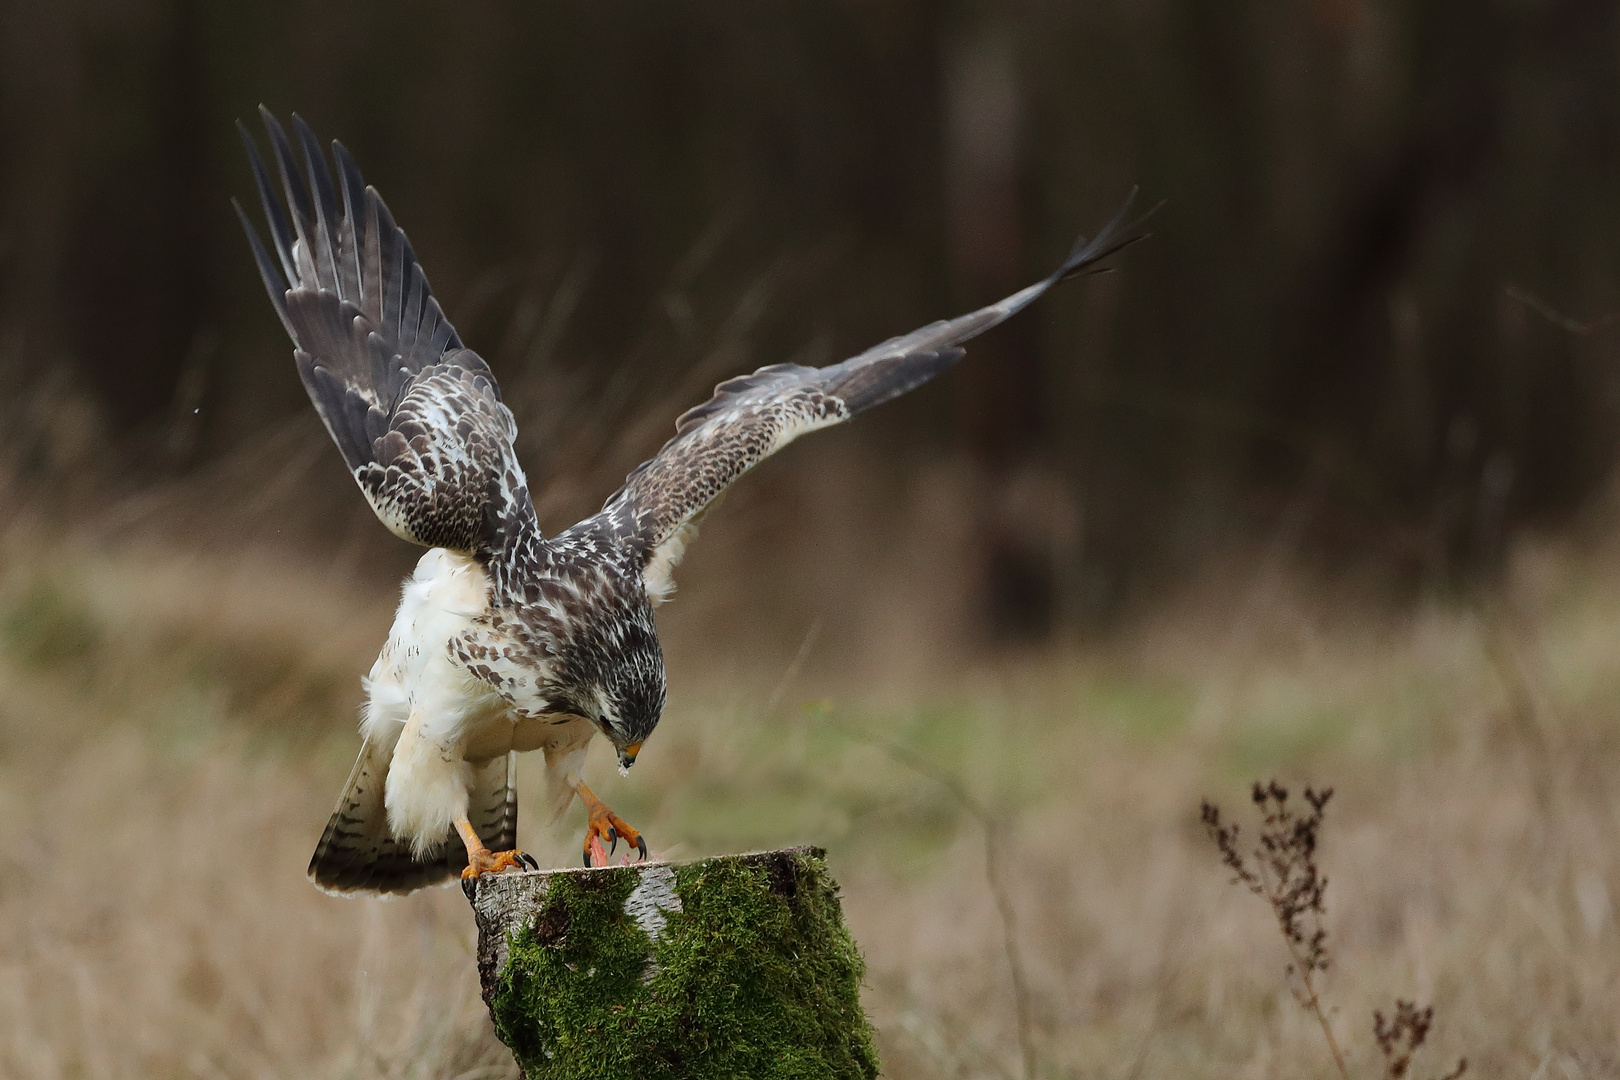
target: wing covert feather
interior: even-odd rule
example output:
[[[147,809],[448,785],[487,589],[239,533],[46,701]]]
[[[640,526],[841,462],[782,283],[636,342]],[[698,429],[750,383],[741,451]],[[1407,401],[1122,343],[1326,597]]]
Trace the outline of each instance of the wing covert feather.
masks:
[[[300,173],[289,139],[277,119],[260,107],[284,197],[278,198],[252,136],[239,124],[275,253],[273,259],[242,209],[236,206],[270,299],[294,343],[296,368],[315,408],[378,517],[396,534],[415,543],[472,552],[492,550],[517,531],[536,528],[526,482],[512,447],[517,426],[485,361],[464,345],[440,309],[408,241],[374,188],[366,186],[350,154],[338,143],[332,143],[338,176],[335,183],[314,133],[296,114],[292,120],[306,168]]]
[[[819,368],[785,364],[768,366],[718,384],[711,399],[679,417],[675,436],[653,457],[632,471],[598,516],[609,531],[638,546],[642,559],[644,584],[656,603],[673,592],[672,573],[694,533],[697,520],[718,495],[755,465],[805,433],[839,423],[922,385],[963,357],[963,344],[1027,307],[1059,281],[1094,270],[1100,261],[1145,236],[1129,217],[1136,191],[1093,239],[1078,238],[1064,262],[1047,277],[1006,298],[955,319],[940,321],[891,339],[841,363]]]

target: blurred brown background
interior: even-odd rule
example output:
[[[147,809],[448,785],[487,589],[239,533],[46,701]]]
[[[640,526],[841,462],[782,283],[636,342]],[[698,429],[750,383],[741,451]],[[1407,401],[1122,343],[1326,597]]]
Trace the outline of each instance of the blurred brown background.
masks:
[[[1221,547],[1269,538],[1282,518],[1327,565],[1370,565],[1395,590],[1451,585],[1490,564],[1503,536],[1524,524],[1563,524],[1608,483],[1616,451],[1615,328],[1574,334],[1538,312],[1532,297],[1577,321],[1619,310],[1620,94],[1615,5],[1584,0],[1255,0],[986,4],[960,3],[382,4],[10,3],[1,9],[0,360],[9,382],[7,464],[23,481],[58,492],[65,477],[123,493],[197,474],[308,412],[226,198],[252,194],[233,123],[263,102],[347,143],[409,232],[452,320],[510,387],[536,488],[570,484],[543,512],[554,529],[588,509],[667,432],[668,415],[735,370],[784,359],[829,360],[1014,289],[1048,269],[1077,231],[1094,230],[1134,182],[1163,207],[1152,240],[1120,260],[1122,274],[1073,286],[974,348],[972,363],[848,435],[842,465],[916,480],[918,460],[952,460],[970,477],[953,494],[976,534],[961,620],[1008,638],[1097,629],[1163,579],[1181,577]],[[354,500],[328,452],[295,481],[331,499],[311,539],[327,541]]]
[[[869,968],[865,998],[890,1078],[1329,1077],[1320,1031],[1289,996],[1271,914],[1228,881],[1197,820],[1206,794],[1244,822],[1250,780],[1336,786],[1322,845],[1334,962],[1323,989],[1356,1078],[1377,1073],[1370,1015],[1404,996],[1437,1008],[1428,1077],[1468,1054],[1473,1076],[1620,1077],[1620,503],[1620,3],[1582,0],[910,0],[419,3],[0,0],[0,1075],[70,1080],[160,1077],[513,1078],[476,995],[466,906],[453,889],[386,905],[322,897],[301,875],[357,746],[352,720],[414,551],[377,525],[308,404],[228,200],[253,195],[235,124],[263,103],[345,143],[409,234],[449,318],[502,380],[543,524],[553,532],[591,511],[719,380],[770,362],[826,363],[1040,277],[1140,184],[1155,235],[970,347],[966,362],[919,392],[774,457],[709,516],[659,620],[670,672],[669,711],[628,779],[593,755],[590,782],[668,858],[806,842],[827,846]],[[538,769],[521,762],[522,845],[556,866],[579,858],[578,809],[553,828],[535,817]],[[940,775],[991,809],[1006,875],[994,904],[980,820]],[[1016,1017],[1011,978],[1019,955],[1029,1009]]]

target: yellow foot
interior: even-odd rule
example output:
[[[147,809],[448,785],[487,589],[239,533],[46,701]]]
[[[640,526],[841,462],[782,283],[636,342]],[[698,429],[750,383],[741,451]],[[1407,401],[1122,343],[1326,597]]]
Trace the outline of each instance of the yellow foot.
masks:
[[[648,851],[644,838],[603,803],[581,782],[576,787],[589,812],[584,849],[584,866],[607,866],[609,857],[615,851],[618,840],[623,839],[628,846],[636,848],[641,859],[647,859]],[[604,841],[612,846],[605,853],[603,847]]]
[[[485,873],[495,873],[514,868],[521,870],[539,870],[538,862],[531,856],[518,850],[491,852],[486,849],[469,852],[468,865],[461,874],[464,881],[474,879]]]

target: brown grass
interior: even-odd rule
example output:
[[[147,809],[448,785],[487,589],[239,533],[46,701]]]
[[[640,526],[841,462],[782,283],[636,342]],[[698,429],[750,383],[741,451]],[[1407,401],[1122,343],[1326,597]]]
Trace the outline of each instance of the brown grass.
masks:
[[[1332,785],[1337,792],[1321,855],[1335,963],[1320,981],[1352,1077],[1380,1074],[1372,1011],[1402,997],[1435,1005],[1429,1070],[1467,1054],[1472,1075],[1550,1078],[1620,1076],[1620,664],[1620,582],[1600,556],[1524,551],[1511,578],[1521,620],[1506,640],[1480,606],[1435,604],[1383,616],[1275,574],[1230,570],[1106,644],[940,669],[915,660],[887,681],[843,670],[842,626],[784,681],[807,626],[759,634],[699,559],[682,585],[695,600],[669,609],[672,709],[630,779],[593,758],[591,781],[667,855],[814,841],[830,848],[851,924],[870,961],[868,1006],[878,1024],[889,1077],[1012,1077],[1023,1074],[1006,959],[976,820],[940,786],[840,727],[878,732],[947,771],[1007,820],[1004,863],[1026,969],[1037,1070],[1048,1077],[1294,1077],[1331,1075],[1320,1031],[1289,997],[1275,924],[1229,881],[1198,823],[1201,796],[1237,806],[1257,776]],[[168,548],[93,543],[13,525],[0,549],[0,1076],[27,1077],[510,1077],[477,999],[466,901],[446,889],[387,904],[329,899],[306,884],[302,870],[353,752],[357,681],[388,624],[390,591],[274,556],[177,556]],[[577,820],[554,831],[525,819],[525,846],[554,861],[573,861]],[[1511,640],[1520,668],[1508,672],[1500,641]],[[1540,713],[1523,714],[1526,684]]]

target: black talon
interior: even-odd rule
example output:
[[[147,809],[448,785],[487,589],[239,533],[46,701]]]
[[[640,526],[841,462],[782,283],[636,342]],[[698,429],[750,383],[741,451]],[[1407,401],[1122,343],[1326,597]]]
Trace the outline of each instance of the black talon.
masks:
[[[524,852],[519,854],[519,861],[526,867],[531,870],[539,870],[538,861],[530,854]]]
[[[636,845],[639,850],[639,859],[645,861],[648,857],[648,851],[647,846],[643,837],[637,836]]]
[[[611,843],[609,854],[610,858],[616,851],[616,846],[619,835],[615,826],[610,825],[609,836]]]
[[[586,868],[590,868],[592,865],[590,848],[589,850],[588,844],[584,851],[583,860],[583,864]]]

